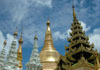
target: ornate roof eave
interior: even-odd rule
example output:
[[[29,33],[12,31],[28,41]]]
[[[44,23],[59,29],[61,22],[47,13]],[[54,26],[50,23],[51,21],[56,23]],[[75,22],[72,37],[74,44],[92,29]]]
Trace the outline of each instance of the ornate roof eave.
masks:
[[[85,44],[89,47],[90,46],[89,43],[83,40],[77,40],[79,41],[74,41],[71,43],[70,43],[69,47],[72,47],[77,45],[78,44]]]
[[[75,69],[81,67],[85,67],[94,68],[94,65],[90,64],[84,57],[80,57],[82,58],[77,62],[79,63],[74,64],[71,68],[71,69]]]
[[[72,61],[77,61],[71,56],[71,52],[70,54],[67,54],[66,57],[67,58],[71,60]]]
[[[74,24],[73,22],[71,29],[72,30],[76,27],[80,27],[82,29],[81,23],[78,22],[78,24]]]
[[[75,51],[75,52],[70,55],[72,55],[80,52],[83,51],[93,54],[93,51],[87,50],[83,47],[79,47],[79,49]]]
[[[84,37],[85,33],[85,32],[80,29],[75,29],[77,30],[73,30],[70,34],[71,36],[78,32],[81,32],[81,36],[82,34]]]
[[[91,55],[88,59],[89,60],[95,59],[97,57],[95,55]]]
[[[69,47],[65,46],[64,45],[65,50],[69,50]]]
[[[82,37],[83,38],[87,41],[89,40],[89,37],[82,34],[75,34],[77,35],[72,36],[71,37],[67,39],[69,41],[74,39],[78,37]],[[70,34],[72,35],[72,33]]]
[[[71,63],[66,57],[65,55],[62,59],[63,61],[67,63]],[[71,58],[71,59],[75,60],[72,58]]]
[[[57,63],[58,65],[61,59],[62,61],[62,58],[65,56],[60,55],[58,60]]]
[[[77,37],[82,37],[86,39],[87,37],[82,34],[77,34],[71,37],[73,39]]]

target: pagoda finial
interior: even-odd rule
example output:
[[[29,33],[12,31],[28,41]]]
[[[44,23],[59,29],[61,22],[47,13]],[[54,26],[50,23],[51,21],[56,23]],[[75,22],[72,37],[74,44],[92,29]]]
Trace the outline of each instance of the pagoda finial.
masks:
[[[22,44],[23,42],[22,34],[23,34],[21,31],[21,35],[19,40],[19,44]]]
[[[48,18],[47,25],[50,26],[50,21],[48,16]]]
[[[19,41],[19,46],[17,54],[17,60],[19,61],[19,65],[18,66],[21,70],[22,66],[22,46],[23,42],[22,33],[21,31],[21,35]]]
[[[73,14],[73,19],[76,20],[77,20],[75,9],[74,5],[74,1],[72,2]]]
[[[38,40],[37,33],[35,32],[34,40]]]
[[[4,48],[5,47],[7,43],[6,40],[5,40],[3,44],[4,44]]]
[[[18,34],[17,26],[16,25],[16,30],[13,35],[16,37]]]

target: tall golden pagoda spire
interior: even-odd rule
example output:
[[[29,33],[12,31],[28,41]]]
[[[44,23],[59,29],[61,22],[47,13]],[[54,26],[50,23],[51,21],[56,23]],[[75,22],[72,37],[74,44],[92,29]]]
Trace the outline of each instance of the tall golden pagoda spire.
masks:
[[[47,28],[45,37],[44,46],[43,50],[55,50],[53,43],[52,35],[50,27],[50,21],[49,18],[47,22],[46,25],[47,23]]]
[[[18,66],[20,70],[22,69],[22,46],[23,42],[22,33],[21,31],[21,35],[19,41],[19,46],[17,54],[17,59],[19,63]]]
[[[45,35],[44,46],[40,53],[40,60],[43,66],[43,70],[55,70],[56,66],[57,66],[57,62],[59,59],[60,55],[56,50],[54,47],[52,36],[51,30],[50,27],[50,21],[48,20],[46,24],[47,24],[47,27]]]

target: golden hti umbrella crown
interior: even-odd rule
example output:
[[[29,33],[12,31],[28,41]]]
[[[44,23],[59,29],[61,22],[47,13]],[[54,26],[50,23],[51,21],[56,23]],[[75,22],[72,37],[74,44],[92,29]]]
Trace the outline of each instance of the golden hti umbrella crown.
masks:
[[[18,67],[21,68],[22,68],[22,42],[23,44],[22,32],[19,40],[19,46],[17,54],[17,59],[19,62],[19,63]]]

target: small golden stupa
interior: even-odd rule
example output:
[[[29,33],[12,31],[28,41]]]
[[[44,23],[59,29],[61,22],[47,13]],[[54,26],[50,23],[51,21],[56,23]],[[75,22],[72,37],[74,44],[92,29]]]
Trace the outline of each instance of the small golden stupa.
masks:
[[[40,60],[43,66],[43,70],[55,70],[56,66],[57,66],[57,62],[59,59],[60,55],[56,50],[54,47],[52,36],[52,34],[50,28],[50,22],[48,19],[47,24],[47,28],[45,37],[44,46],[41,51],[40,54]]]

